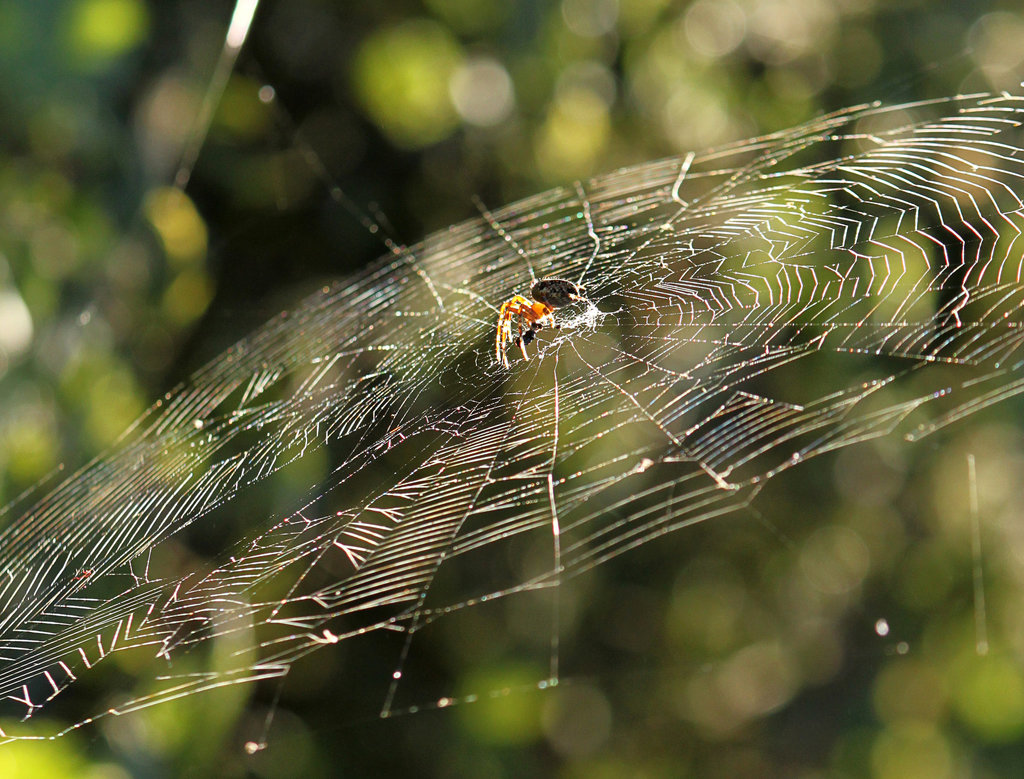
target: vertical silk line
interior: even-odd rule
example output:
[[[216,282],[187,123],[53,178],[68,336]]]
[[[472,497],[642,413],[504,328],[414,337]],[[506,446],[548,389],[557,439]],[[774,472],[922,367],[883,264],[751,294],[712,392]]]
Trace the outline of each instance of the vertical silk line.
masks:
[[[557,459],[557,451],[559,435],[559,390],[557,369],[558,359],[556,352],[553,369],[554,387],[554,428],[551,465],[547,477],[547,485],[550,510],[553,545],[554,567],[553,571],[557,585],[554,589],[553,618],[551,645],[550,676],[552,681],[557,682],[559,671],[560,633],[560,614],[559,597],[561,577],[561,533],[554,490],[554,478],[553,473]]]
[[[223,94],[240,52],[250,30],[259,4],[259,0],[237,0],[216,67],[207,88],[195,122],[183,148],[181,160],[174,178],[174,185],[181,189],[186,187],[210,129],[215,112]]]
[[[976,650],[978,655],[987,655],[989,646],[987,635],[987,617],[982,562],[982,553],[975,457],[970,452],[967,456],[969,495],[969,504],[972,540],[973,580],[976,639]]]

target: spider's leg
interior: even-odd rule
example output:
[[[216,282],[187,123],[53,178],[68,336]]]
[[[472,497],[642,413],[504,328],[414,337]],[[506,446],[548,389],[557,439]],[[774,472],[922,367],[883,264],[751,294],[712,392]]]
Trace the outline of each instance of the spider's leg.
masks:
[[[504,348],[505,343],[511,339],[511,333],[510,320],[512,315],[508,311],[509,307],[509,303],[504,303],[500,309],[496,335],[495,354],[496,360],[506,368],[510,367],[508,361]]]
[[[495,358],[497,362],[502,363],[502,329],[505,306],[503,305],[499,312],[498,324],[496,330],[495,353]]]
[[[516,339],[516,343],[520,348],[523,355],[524,359],[528,359],[528,357],[525,346],[529,341],[524,338],[522,328],[522,317],[519,318],[519,331]],[[531,328],[532,330],[532,323]]]
[[[519,294],[504,303],[499,311],[499,319],[496,334],[496,343],[495,348],[496,360],[505,366],[509,367],[507,356],[505,349],[507,343],[511,341],[522,348],[523,330],[523,319],[533,323],[536,318],[536,314],[530,302]],[[511,326],[513,318],[516,318],[518,334],[513,339]],[[523,348],[524,358],[526,355]]]
[[[506,347],[507,344],[512,341],[512,334],[511,327],[512,317],[516,315],[510,312],[506,317],[503,328],[502,343],[502,359],[503,365],[507,368],[511,367],[507,356]]]

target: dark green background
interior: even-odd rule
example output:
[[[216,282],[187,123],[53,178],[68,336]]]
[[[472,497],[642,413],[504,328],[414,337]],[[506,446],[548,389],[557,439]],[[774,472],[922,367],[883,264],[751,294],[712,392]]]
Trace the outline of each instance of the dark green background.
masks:
[[[65,462],[72,468],[102,451],[153,400],[236,339],[325,282],[358,270],[385,251],[382,233],[406,243],[474,214],[474,194],[491,206],[619,167],[775,131],[852,103],[909,101],[983,89],[1015,89],[1024,57],[1024,17],[1016,4],[782,0],[502,2],[498,0],[433,0],[423,3],[264,2],[231,76],[183,197],[169,188],[202,111],[232,8],[230,2],[52,1],[0,3],[0,328],[0,497],[6,502]],[[1021,434],[996,411],[907,457],[852,450],[771,485],[769,523],[803,540],[817,527],[801,507],[874,528],[893,558],[848,601],[826,605],[820,657],[844,659],[778,712],[729,728],[709,710],[697,717],[681,701],[694,694],[690,671],[728,655],[760,619],[786,619],[758,605],[756,581],[737,580],[722,560],[762,559],[766,534],[741,523],[683,532],[654,551],[643,549],[578,590],[594,623],[580,635],[615,637],[566,650],[578,663],[558,693],[520,693],[500,701],[379,721],[353,713],[377,706],[390,665],[371,653],[318,651],[286,684],[267,751],[251,761],[241,749],[276,691],[271,688],[204,696],[115,720],[51,743],[0,748],[0,773],[107,776],[196,774],[518,776],[545,772],[570,776],[879,776],[1010,775],[1024,760],[1018,741],[1024,732],[1020,566],[997,557],[990,590],[994,652],[983,662],[960,650],[971,642],[970,555],[960,528],[946,524],[944,506],[962,499],[939,489],[961,478],[942,451],[985,451],[1001,468],[992,505],[1012,514]],[[453,82],[504,72],[511,90],[502,110],[487,118],[450,97]],[[594,743],[554,744],[552,719],[589,716]],[[875,642],[873,620],[882,611],[904,627],[918,654]],[[486,678],[466,678],[441,646],[433,660],[470,691],[494,687]],[[885,484],[881,504],[856,500],[862,483]],[[216,550],[216,540],[196,534],[193,555]],[[523,668],[523,683],[536,681],[544,669]],[[262,103],[257,90],[269,83],[277,97]],[[894,607],[890,588],[911,592]],[[621,602],[649,604],[625,614]]]

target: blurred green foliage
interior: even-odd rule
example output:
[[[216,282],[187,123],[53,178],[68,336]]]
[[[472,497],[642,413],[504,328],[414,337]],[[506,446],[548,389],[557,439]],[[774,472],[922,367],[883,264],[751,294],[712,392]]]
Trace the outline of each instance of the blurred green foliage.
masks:
[[[83,0],[67,5],[67,17],[63,31],[65,51],[69,54],[69,59],[81,68],[102,69],[111,61],[121,57],[136,47],[148,36],[148,12],[146,6],[138,0]]]
[[[464,59],[453,34],[440,24],[424,20],[419,20],[374,33],[363,42],[353,67],[353,82],[361,102],[372,120],[398,145],[418,148],[432,144],[450,135],[458,125],[456,112],[449,96],[449,85]]]
[[[773,131],[860,100],[903,101],[978,89],[1015,88],[1024,54],[1024,16],[1013,4],[786,0],[570,0],[523,3],[463,0],[361,4],[312,0],[262,3],[250,40],[227,86],[188,188],[169,186],[200,114],[231,10],[230,4],[125,0],[2,1],[0,5],[0,466],[0,496],[6,501],[60,466],[70,470],[101,451],[174,381],[309,289],[362,266],[384,251],[380,239],[329,196],[336,183],[359,209],[381,208],[398,240],[411,242],[471,213],[474,193],[492,205],[616,167]],[[639,582],[597,584],[579,596],[599,618],[600,652],[627,660],[620,675],[581,679],[540,696],[515,693],[450,712],[424,713],[365,730],[330,728],[346,701],[325,701],[324,666],[286,687],[268,751],[247,760],[236,733],[262,721],[264,698],[247,710],[248,687],[190,698],[131,717],[109,718],[93,744],[74,738],[0,748],[0,776],[242,775],[364,775],[387,769],[426,775],[705,776],[871,775],[884,778],[1009,775],[1022,764],[1024,724],[1020,563],[996,537],[988,550],[992,652],[979,656],[970,602],[971,566],[962,473],[965,452],[980,451],[1003,472],[983,478],[981,514],[1007,535],[1018,516],[1024,445],[1019,429],[993,413],[913,461],[881,442],[851,449],[773,485],[765,518],[794,541],[768,549],[740,531],[684,533],[697,556],[678,571],[661,558]],[[474,670],[459,681],[465,690],[492,690],[539,678],[501,657],[504,627],[481,623],[447,651]],[[846,623],[874,623],[876,600],[915,637],[916,654],[896,635],[886,656],[845,636]],[[338,666],[348,696],[368,695],[370,674],[336,659]],[[184,570],[202,555],[181,545],[161,565]]]

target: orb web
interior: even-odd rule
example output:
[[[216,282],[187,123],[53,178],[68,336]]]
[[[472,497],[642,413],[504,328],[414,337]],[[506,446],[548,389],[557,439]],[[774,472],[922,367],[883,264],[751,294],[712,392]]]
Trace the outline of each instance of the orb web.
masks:
[[[155,403],[111,450],[54,486],[42,487],[6,509],[0,543],[0,692],[9,710],[33,716],[120,654],[134,653],[153,674],[144,693],[94,697],[92,713],[71,727],[211,689],[284,677],[300,658],[378,634],[394,640],[374,707],[382,715],[421,705],[450,706],[453,696],[403,703],[402,694],[421,632],[489,604],[536,593],[554,596],[544,632],[548,667],[536,682],[547,687],[561,678],[558,594],[565,583],[674,531],[754,509],[766,483],[822,454],[886,435],[906,446],[1019,393],[1024,385],[1021,354],[1023,99],[1012,94],[978,94],[896,107],[857,106],[788,130],[721,149],[645,164],[539,194],[430,236],[353,279],[339,281],[272,319]],[[542,330],[525,359],[510,349],[510,370],[494,362],[497,307],[513,294],[527,292],[533,274],[582,281],[588,300],[557,312],[560,330]],[[176,540],[198,523],[226,528],[212,563],[166,562]],[[293,504],[236,514],[240,500],[283,478],[298,486]],[[902,122],[886,132],[866,131],[885,113]],[[327,477],[302,464],[330,459]]]

